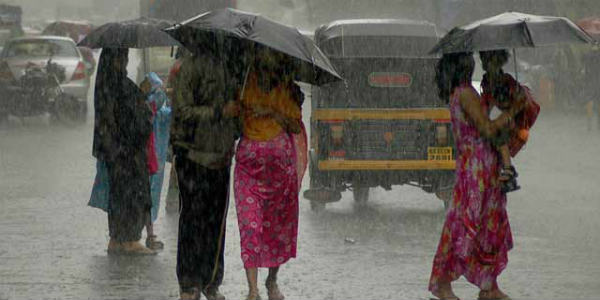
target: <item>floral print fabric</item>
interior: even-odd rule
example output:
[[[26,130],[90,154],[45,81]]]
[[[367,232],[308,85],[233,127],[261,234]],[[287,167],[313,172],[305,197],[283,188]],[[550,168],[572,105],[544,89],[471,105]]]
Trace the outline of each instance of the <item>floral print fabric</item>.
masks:
[[[512,237],[506,207],[506,196],[501,192],[498,177],[500,165],[499,155],[492,147],[490,143],[482,138],[474,124],[466,116],[459,102],[459,95],[463,89],[474,89],[470,86],[464,86],[456,89],[450,100],[451,121],[457,149],[456,178],[453,200],[447,212],[442,234],[434,260],[429,286],[430,291],[437,291],[439,280],[452,281],[464,276],[470,282],[482,289],[490,289],[495,283],[496,278],[505,268],[508,261],[507,253],[513,246]]]
[[[239,141],[236,157],[236,165],[234,173],[234,187],[237,213],[241,242],[241,255],[245,268],[265,268],[278,267],[296,256],[298,221],[298,196],[299,188],[298,179],[297,156],[293,137],[285,131],[269,141],[255,141],[244,137]]]

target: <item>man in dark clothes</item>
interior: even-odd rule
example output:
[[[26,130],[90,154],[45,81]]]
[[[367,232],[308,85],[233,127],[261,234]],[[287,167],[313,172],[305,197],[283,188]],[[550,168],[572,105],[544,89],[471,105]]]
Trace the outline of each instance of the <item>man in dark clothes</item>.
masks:
[[[182,299],[197,299],[200,291],[209,299],[226,299],[218,290],[223,278],[224,260],[225,223],[229,188],[231,159],[233,155],[235,141],[239,136],[239,126],[236,118],[239,114],[239,107],[232,92],[236,89],[227,75],[222,61],[210,55],[195,55],[184,58],[174,86],[173,113],[171,136],[180,193],[180,212],[177,263],[177,273]]]
[[[121,253],[145,255],[156,253],[139,243],[143,228],[149,219],[151,204],[149,177],[146,162],[146,144],[152,130],[151,112],[150,108],[144,101],[145,97],[143,93],[127,76],[126,68],[128,61],[128,49],[105,49],[101,54],[95,89],[95,116],[93,150],[94,157],[105,162],[108,170],[110,191],[109,196],[108,220],[110,237],[108,253]]]

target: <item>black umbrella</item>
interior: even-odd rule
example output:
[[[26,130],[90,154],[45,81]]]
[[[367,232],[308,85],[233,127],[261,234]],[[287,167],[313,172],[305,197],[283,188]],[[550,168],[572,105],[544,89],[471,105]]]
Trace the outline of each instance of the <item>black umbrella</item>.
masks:
[[[429,53],[447,53],[466,52],[534,47],[570,43],[593,44],[593,39],[567,18],[526,14],[515,12],[509,12],[485,19],[460,27],[453,28]]]
[[[243,52],[248,51],[257,45],[264,46],[284,54],[292,59],[292,68],[296,68],[297,80],[318,85],[340,80],[341,78],[327,58],[315,44],[312,40],[304,36],[295,28],[281,24],[259,15],[228,8],[213,11],[197,16],[165,30],[184,46],[193,52],[206,51],[209,46],[206,41],[214,41],[218,37],[224,36],[228,42],[236,44],[235,48],[239,49]]]
[[[142,17],[138,19],[119,22],[106,23],[91,32],[77,45],[92,48],[141,48],[170,46],[176,46],[180,44],[169,35],[162,30],[173,25],[169,21]]]

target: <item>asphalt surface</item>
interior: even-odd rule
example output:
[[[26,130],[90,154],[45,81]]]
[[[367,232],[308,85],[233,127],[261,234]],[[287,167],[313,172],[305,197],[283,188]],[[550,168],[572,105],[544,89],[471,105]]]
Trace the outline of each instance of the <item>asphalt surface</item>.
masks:
[[[78,128],[50,125],[45,118],[31,118],[23,125],[15,119],[0,129],[0,299],[178,299],[178,286],[175,273],[176,256],[177,214],[166,214],[163,203],[156,228],[159,236],[166,244],[164,251],[153,257],[110,257],[105,253],[108,237],[106,213],[87,206],[95,172],[94,161],[91,156],[92,122]],[[509,253],[509,266],[499,279],[504,290],[515,299],[600,299],[600,201],[598,197],[600,190],[600,130],[587,131],[585,120],[578,116],[543,113],[532,133],[529,145],[515,162],[520,175],[521,190],[509,196],[509,210],[516,247]],[[367,207],[355,209],[350,193],[344,193],[342,201],[328,206],[322,214],[311,213],[309,203],[301,198],[298,258],[283,266],[280,277],[280,287],[289,299],[429,299],[427,285],[432,261],[444,219],[443,204],[433,196],[412,187],[395,187],[391,192],[373,189]],[[246,292],[245,277],[240,257],[239,238],[234,204],[230,208],[227,230],[225,280],[221,289],[228,299],[244,299]],[[478,290],[462,279],[455,284],[456,293],[463,299],[476,299]],[[263,281],[266,275],[263,270],[259,276]],[[304,113],[307,122],[309,113],[307,107]],[[261,294],[266,298],[264,287]]]

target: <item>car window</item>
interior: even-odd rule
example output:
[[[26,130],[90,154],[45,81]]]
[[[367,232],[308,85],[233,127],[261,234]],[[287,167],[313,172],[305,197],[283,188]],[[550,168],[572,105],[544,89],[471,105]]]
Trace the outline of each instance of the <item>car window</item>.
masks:
[[[77,57],[79,56],[74,44],[68,41],[54,40],[24,40],[22,41],[16,41],[9,44],[5,50],[3,56],[7,58],[23,56],[24,57]]]

